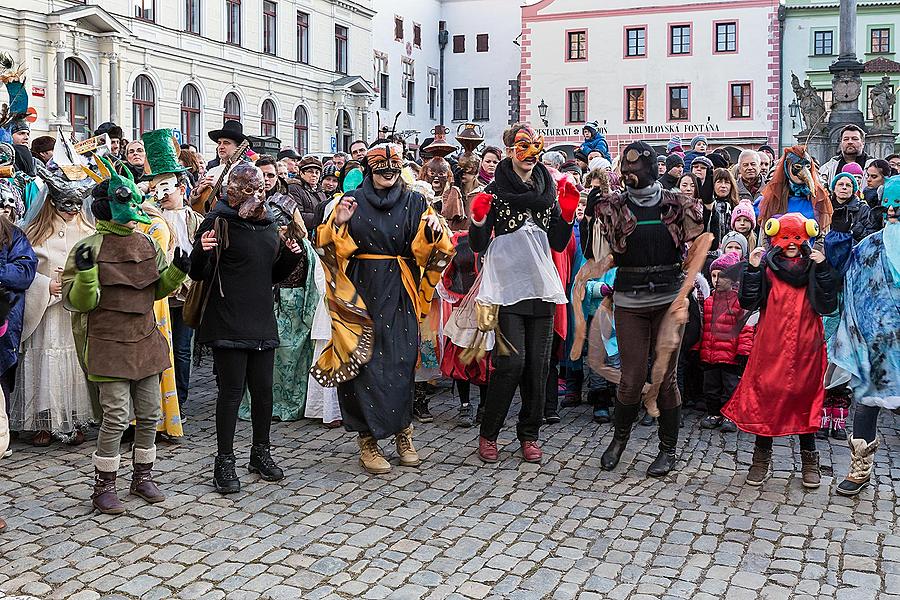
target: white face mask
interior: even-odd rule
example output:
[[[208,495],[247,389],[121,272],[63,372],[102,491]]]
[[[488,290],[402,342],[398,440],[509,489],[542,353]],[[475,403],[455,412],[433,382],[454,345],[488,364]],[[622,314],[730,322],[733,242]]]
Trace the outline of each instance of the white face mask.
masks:
[[[158,201],[162,201],[170,194],[174,192],[178,189],[177,180],[175,176],[173,176],[161,180],[156,184],[154,192]]]

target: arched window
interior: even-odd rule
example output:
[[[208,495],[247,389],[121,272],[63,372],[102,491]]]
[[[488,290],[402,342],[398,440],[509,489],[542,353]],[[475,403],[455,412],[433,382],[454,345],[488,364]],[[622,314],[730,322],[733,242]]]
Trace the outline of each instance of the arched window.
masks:
[[[349,147],[353,138],[352,125],[348,112],[339,108],[337,115],[336,122],[335,137],[337,144],[337,151],[347,152]]]
[[[239,98],[235,92],[229,92],[226,96],[224,102],[224,121],[233,120],[241,121],[241,106]]]
[[[308,117],[306,109],[302,106],[298,106],[295,112],[294,119],[294,144],[299,155],[305,155],[309,149],[308,124]]]
[[[267,98],[262,104],[261,119],[261,135],[265,137],[277,137],[277,127],[276,108],[274,102]]]
[[[134,82],[133,93],[133,107],[132,120],[133,126],[132,139],[137,141],[144,132],[155,130],[155,90],[152,82],[148,76],[144,75],[139,75]]]
[[[187,84],[183,89],[181,96],[181,128],[184,142],[193,145],[199,149],[200,147],[200,110],[201,104],[199,92],[193,84]]]
[[[66,110],[69,122],[74,132],[89,137],[93,131],[92,116],[92,96],[87,89],[78,89],[77,92],[67,90],[65,94]],[[74,84],[73,87],[88,85],[87,74],[82,64],[74,58],[67,58],[64,63],[66,84]]]

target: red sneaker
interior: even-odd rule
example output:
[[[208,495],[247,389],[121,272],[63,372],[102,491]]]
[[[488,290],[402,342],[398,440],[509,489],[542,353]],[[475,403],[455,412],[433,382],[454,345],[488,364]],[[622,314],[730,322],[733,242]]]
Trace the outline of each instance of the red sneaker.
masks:
[[[523,441],[521,444],[522,453],[525,461],[535,463],[541,462],[542,457],[542,453],[536,441]]]
[[[478,454],[482,461],[488,463],[496,463],[499,459],[497,445],[496,441],[489,440],[483,437],[479,437],[479,443]]]

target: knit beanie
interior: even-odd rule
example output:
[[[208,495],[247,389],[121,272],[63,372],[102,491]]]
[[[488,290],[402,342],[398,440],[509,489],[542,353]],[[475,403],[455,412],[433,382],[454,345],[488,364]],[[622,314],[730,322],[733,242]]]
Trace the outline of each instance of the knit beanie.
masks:
[[[665,161],[666,167],[666,172],[677,166],[684,166],[684,161],[679,155],[675,154],[671,154],[667,156]]]
[[[713,261],[710,266],[710,272],[727,270],[739,263],[743,258],[732,252],[727,252]]]
[[[751,202],[747,200],[743,200],[739,202],[737,206],[732,209],[731,220],[731,224],[732,230],[735,226],[736,220],[741,217],[746,217],[752,222],[756,222],[756,214]]]
[[[586,163],[588,163],[589,160],[587,154],[580,150],[580,148],[574,151],[574,157],[576,160],[580,160]]]
[[[858,163],[854,162],[850,162],[843,167],[841,173],[848,173],[854,176],[863,176],[863,169]]]
[[[660,164],[665,164],[667,159],[666,155],[662,154],[659,154],[657,158],[657,163]]]
[[[690,144],[690,148],[693,150],[697,143],[701,142],[708,143],[706,136],[702,134],[698,134],[692,138]]]
[[[666,148],[668,153],[672,152],[675,148],[679,148],[682,147],[682,141],[679,135],[673,135],[668,142]]]
[[[596,157],[589,162],[589,171],[592,171],[596,169],[611,169],[611,163],[603,157],[599,156],[600,157]]]
[[[704,164],[710,172],[714,168],[713,163],[709,157],[705,156],[696,156],[692,162],[692,166],[695,164]]]
[[[720,247],[724,249],[729,243],[734,242],[738,243],[741,247],[741,255],[738,260],[741,260],[749,255],[749,247],[747,238],[742,234],[735,231],[730,231],[721,238]],[[715,265],[716,260],[712,265]],[[711,266],[710,270],[713,270]]]
[[[847,178],[851,183],[853,187],[853,192],[855,195],[858,191],[858,183],[855,176],[848,171],[844,170],[835,176],[830,183],[830,190],[833,192],[835,189],[836,184],[840,178]],[[855,163],[851,163],[854,165],[859,166]]]

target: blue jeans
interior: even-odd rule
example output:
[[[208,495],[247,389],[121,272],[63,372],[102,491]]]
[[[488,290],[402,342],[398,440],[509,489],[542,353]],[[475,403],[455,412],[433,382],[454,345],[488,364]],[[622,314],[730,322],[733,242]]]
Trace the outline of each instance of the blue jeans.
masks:
[[[188,403],[189,388],[190,380],[193,330],[184,323],[183,316],[183,306],[170,306],[170,312],[174,361],[174,366],[177,394],[180,408],[186,407]]]
[[[880,407],[857,404],[855,408],[855,413],[853,423],[852,434],[854,438],[863,440],[867,443],[873,442],[876,437],[877,421],[880,410]]]

